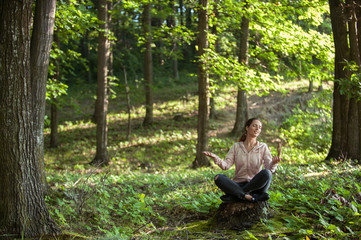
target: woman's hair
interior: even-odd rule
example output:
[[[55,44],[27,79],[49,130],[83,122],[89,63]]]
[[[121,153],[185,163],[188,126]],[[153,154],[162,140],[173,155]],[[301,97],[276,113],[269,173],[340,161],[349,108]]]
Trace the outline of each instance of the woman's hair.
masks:
[[[258,118],[251,118],[246,121],[246,122],[243,130],[244,132],[241,137],[240,136],[239,142],[244,141],[246,140],[247,132],[246,127],[250,127],[250,126],[254,120],[256,120],[260,121],[260,119]]]

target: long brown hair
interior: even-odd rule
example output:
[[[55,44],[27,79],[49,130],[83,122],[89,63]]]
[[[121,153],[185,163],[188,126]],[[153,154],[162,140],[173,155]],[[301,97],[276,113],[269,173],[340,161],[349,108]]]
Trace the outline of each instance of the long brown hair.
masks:
[[[246,121],[243,131],[244,131],[244,132],[241,137],[240,136],[239,142],[244,141],[246,140],[247,132],[246,128],[249,127],[250,127],[250,126],[254,120],[256,120],[260,121],[260,119],[258,118],[251,118]]]

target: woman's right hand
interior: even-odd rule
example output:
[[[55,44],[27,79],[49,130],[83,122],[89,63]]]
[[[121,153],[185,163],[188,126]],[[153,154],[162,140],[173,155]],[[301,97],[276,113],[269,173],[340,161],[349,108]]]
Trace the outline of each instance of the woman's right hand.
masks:
[[[215,164],[219,164],[220,160],[220,158],[215,154],[205,151],[202,153],[208,157],[211,157],[213,160]]]
[[[216,155],[212,153],[205,151],[201,153],[203,153],[203,154],[209,157],[214,158],[216,157]]]

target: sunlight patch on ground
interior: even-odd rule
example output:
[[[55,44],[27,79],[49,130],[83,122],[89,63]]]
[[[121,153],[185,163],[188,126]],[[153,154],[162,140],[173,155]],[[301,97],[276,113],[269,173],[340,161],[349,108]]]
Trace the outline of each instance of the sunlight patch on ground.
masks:
[[[326,176],[330,174],[330,172],[328,171],[325,171],[321,172],[315,172],[309,173],[304,175],[305,178],[312,177]]]

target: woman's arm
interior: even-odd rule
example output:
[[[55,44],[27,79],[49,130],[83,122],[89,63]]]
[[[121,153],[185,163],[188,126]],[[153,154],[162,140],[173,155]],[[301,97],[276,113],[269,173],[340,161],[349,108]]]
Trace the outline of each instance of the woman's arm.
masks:
[[[274,156],[272,157],[271,153],[267,145],[266,144],[263,156],[264,162],[264,166],[265,168],[270,170],[271,172],[275,172],[276,169],[278,164],[282,159],[280,157],[276,156]]]
[[[227,154],[226,158],[227,159],[223,160],[218,156],[217,155],[206,151],[202,153],[207,156],[212,158],[215,164],[219,166],[221,169],[226,170],[230,168],[234,163],[235,149],[234,144]]]

